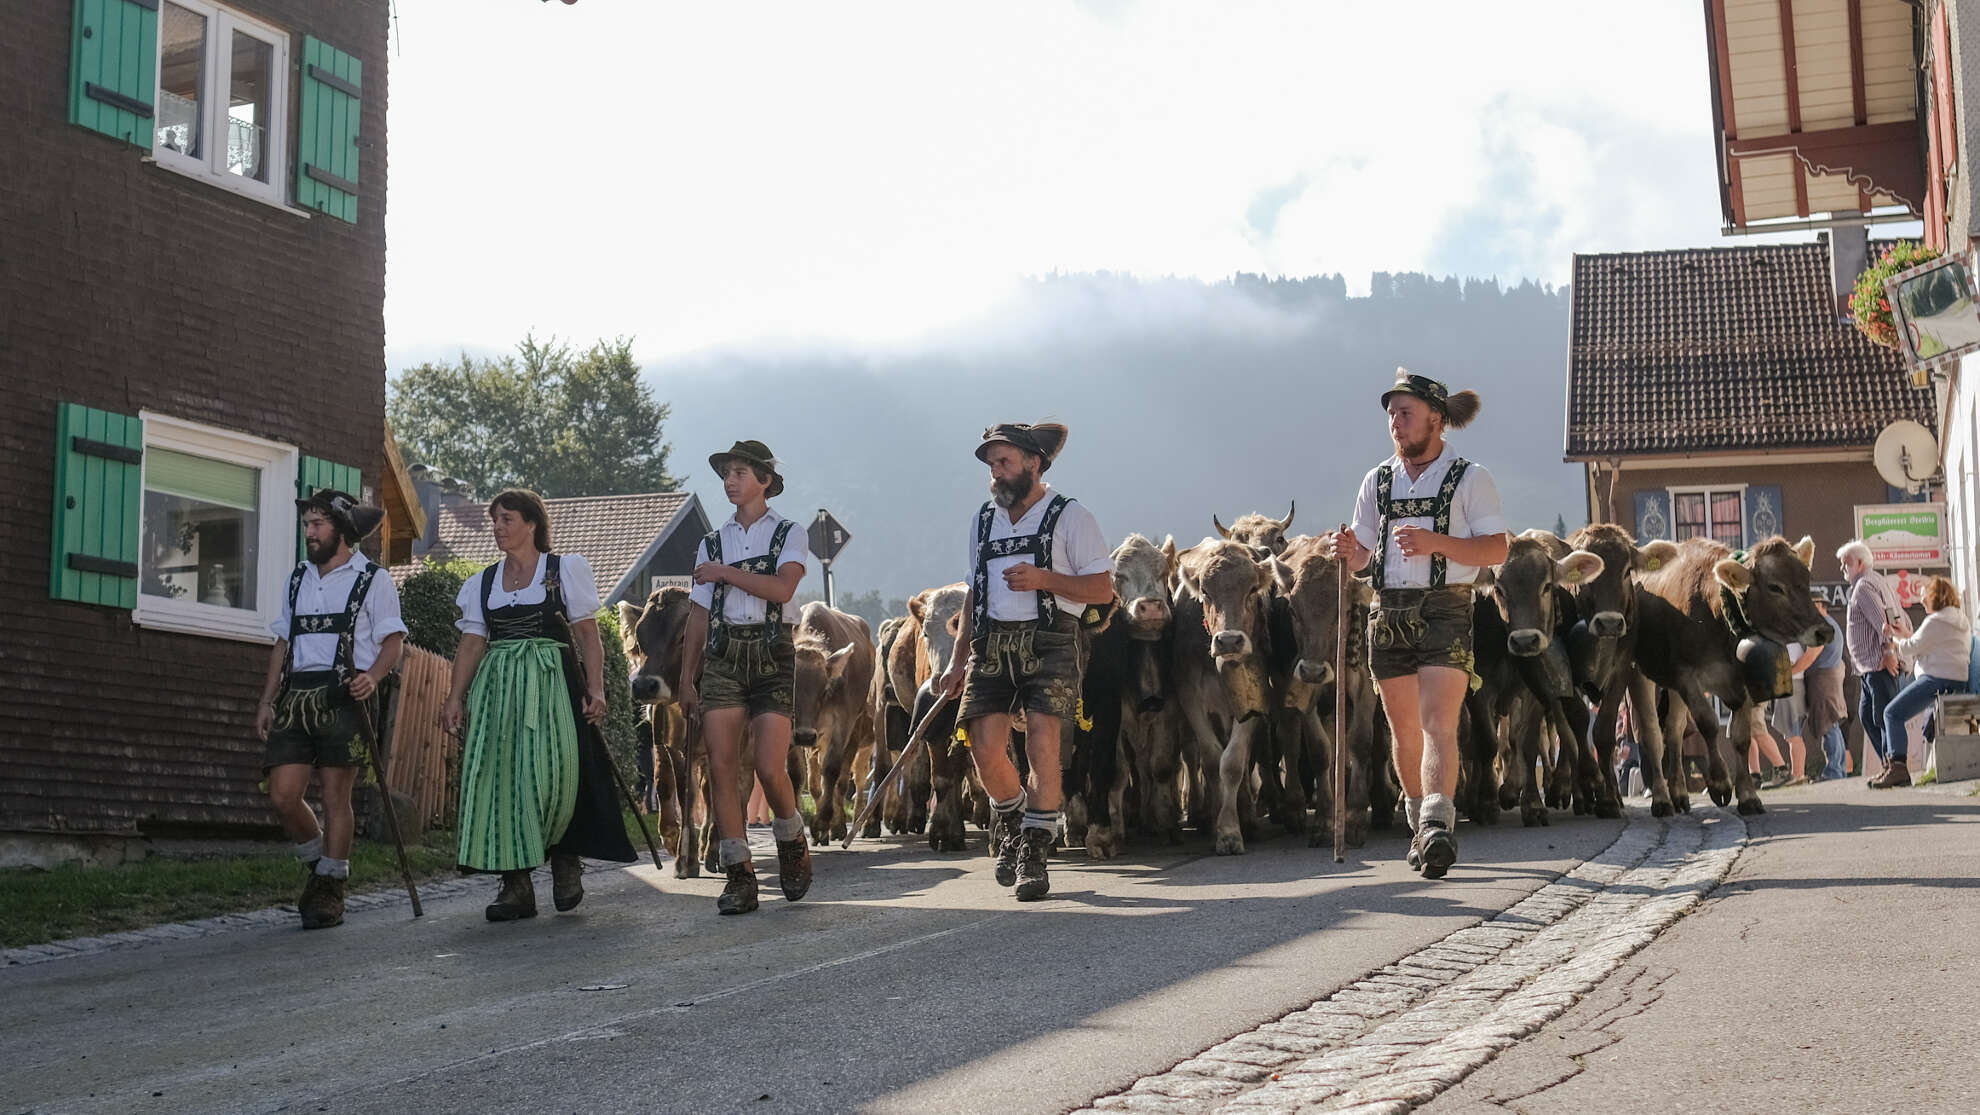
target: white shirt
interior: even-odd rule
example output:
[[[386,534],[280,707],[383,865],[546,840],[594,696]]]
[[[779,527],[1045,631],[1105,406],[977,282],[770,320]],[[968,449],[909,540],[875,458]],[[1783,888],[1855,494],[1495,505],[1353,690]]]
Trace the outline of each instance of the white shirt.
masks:
[[[1058,573],[1081,576],[1113,571],[1113,558],[1094,516],[1077,500],[1067,505],[1054,528],[1051,569]],[[1036,591],[1014,591],[1007,586],[1001,573],[1018,563],[1037,563],[1029,554],[991,559],[988,563],[988,614],[991,619],[1006,621],[1035,620],[1039,615]],[[1054,493],[1050,487],[1041,483],[1042,494],[1015,524],[1005,509],[993,506],[990,540],[1036,535]],[[970,516],[963,583],[973,582],[978,552],[978,517]],[[1055,596],[1059,609],[1077,615],[1086,607],[1063,596]]]
[[[393,634],[406,632],[397,590],[390,576],[382,568],[374,577],[354,625],[353,667],[365,671],[375,664],[382,642]],[[361,553],[353,553],[350,560],[323,577],[315,564],[305,562],[302,582],[297,591],[294,614],[307,616],[343,613],[359,572],[373,564]],[[292,672],[334,670],[339,635],[330,633],[298,634],[290,647]],[[284,583],[281,614],[269,629],[278,640],[289,640],[292,617]]]
[[[566,618],[572,623],[594,618],[600,605],[596,583],[588,561],[577,553],[560,554],[560,580]],[[514,593],[503,588],[507,556],[495,562],[488,603],[490,609],[543,603],[547,595],[543,583],[547,567],[547,554],[539,553],[530,583]],[[487,573],[478,571],[463,584],[455,602],[462,615],[455,626],[465,634],[487,638],[488,629],[481,599],[482,579]]]
[[[745,529],[733,515],[719,527],[723,563],[728,564],[768,554],[778,524],[786,520],[773,509],[766,509],[766,513]],[[723,618],[728,624],[745,626],[764,623],[767,612],[767,601],[731,584],[724,597]],[[800,524],[794,524],[777,559],[777,570],[794,563],[808,569],[810,558],[806,529]],[[690,590],[690,600],[705,609],[712,609],[715,584],[694,584]],[[698,546],[695,561],[696,566],[711,560],[705,537]],[[786,604],[783,622],[787,625],[796,623],[796,610]]]
[[[1395,517],[1388,540],[1378,539],[1380,515],[1377,491],[1378,466],[1365,476],[1359,492],[1352,529],[1358,543],[1372,551],[1377,545],[1385,545],[1385,588],[1428,588],[1431,580],[1431,554],[1411,558],[1402,556],[1392,528],[1410,524],[1434,530],[1434,517]],[[1473,461],[1462,476],[1453,499],[1448,535],[1455,538],[1471,538],[1509,532],[1494,480],[1484,467]],[[1414,480],[1398,455],[1383,462],[1393,469],[1391,495],[1394,500],[1434,498],[1457,455],[1447,441],[1441,454]],[[1474,582],[1480,569],[1446,558],[1446,583],[1452,586]]]

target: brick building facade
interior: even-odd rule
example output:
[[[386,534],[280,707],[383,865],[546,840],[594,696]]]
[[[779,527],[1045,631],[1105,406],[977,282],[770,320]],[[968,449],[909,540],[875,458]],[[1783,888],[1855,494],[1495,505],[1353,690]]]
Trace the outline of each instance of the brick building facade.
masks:
[[[384,334],[387,0],[81,0],[0,6],[0,116],[10,127],[0,150],[0,347],[11,404],[0,413],[0,529],[15,542],[0,585],[0,833],[135,835],[167,828],[268,824],[252,722],[283,582],[296,557],[293,499],[298,487],[334,483],[377,492],[384,464]]]

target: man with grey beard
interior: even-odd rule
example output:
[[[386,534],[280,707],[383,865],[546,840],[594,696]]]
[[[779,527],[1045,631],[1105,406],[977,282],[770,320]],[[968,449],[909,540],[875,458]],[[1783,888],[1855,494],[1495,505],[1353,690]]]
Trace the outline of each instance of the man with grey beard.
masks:
[[[1379,598],[1369,620],[1370,662],[1391,728],[1413,836],[1408,862],[1427,878],[1442,878],[1456,860],[1454,795],[1459,771],[1456,727],[1472,671],[1472,582],[1482,567],[1503,563],[1509,549],[1509,532],[1494,482],[1486,470],[1455,455],[1444,440],[1444,431],[1468,425],[1481,406],[1474,391],[1452,394],[1443,383],[1399,369],[1393,385],[1381,396],[1396,454],[1365,475],[1351,528],[1326,534],[1330,550],[1352,571],[1368,567]]]
[[[1069,435],[1064,425],[1004,423],[985,431],[975,456],[989,467],[992,497],[972,519],[968,541],[969,592],[962,610],[957,652],[936,687],[947,695],[963,694],[959,712],[975,766],[995,813],[991,841],[999,886],[1015,886],[1018,901],[1033,901],[1050,893],[1045,860],[1060,831],[1062,798],[1060,751],[1067,724],[1077,713],[1081,683],[1078,643],[1079,618],[1086,607],[1113,600],[1112,555],[1091,512],[1041,481]],[[1014,716],[1025,714],[1026,750],[1030,767],[1029,788],[1022,783],[1006,750]]]

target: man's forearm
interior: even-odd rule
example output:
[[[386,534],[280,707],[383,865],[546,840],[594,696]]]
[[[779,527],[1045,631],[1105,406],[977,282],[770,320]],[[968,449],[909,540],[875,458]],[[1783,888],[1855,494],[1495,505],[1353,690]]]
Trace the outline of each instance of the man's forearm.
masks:
[[[1445,556],[1461,565],[1480,567],[1502,564],[1506,558],[1509,548],[1509,539],[1502,533],[1468,538],[1449,538],[1442,549]]]
[[[276,697],[280,682],[281,671],[288,654],[288,641],[278,639],[272,648],[267,668],[263,693],[261,699],[263,703],[272,704]]]
[[[1042,571],[1051,592],[1085,605],[1094,605],[1110,602],[1115,595],[1111,573],[1105,572],[1081,576],[1063,574],[1053,571]]]

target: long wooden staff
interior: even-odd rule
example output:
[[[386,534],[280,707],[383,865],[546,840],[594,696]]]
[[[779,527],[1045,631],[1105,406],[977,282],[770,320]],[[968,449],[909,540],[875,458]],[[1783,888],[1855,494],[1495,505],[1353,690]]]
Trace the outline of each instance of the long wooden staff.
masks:
[[[1345,562],[1337,553],[1338,595],[1334,682],[1333,796],[1332,833],[1334,863],[1341,863],[1345,861],[1346,831],[1347,745],[1346,697],[1349,680],[1347,658],[1350,588],[1350,577]],[[1343,523],[1339,529],[1345,534],[1348,525]]]
[[[941,711],[954,699],[952,695],[945,694],[938,698],[923,717],[910,731],[908,740],[900,757],[877,785],[878,789],[870,795],[849,827],[848,834],[841,845],[843,850],[849,848],[883,798],[886,788],[900,772],[904,770],[917,754],[917,749],[926,743],[926,731]]]
[[[403,840],[380,752],[378,732],[373,718],[370,700],[358,700],[359,722],[365,742],[377,790],[396,850],[403,881],[408,893],[414,918],[423,917],[423,910],[412,875],[407,849]]]

